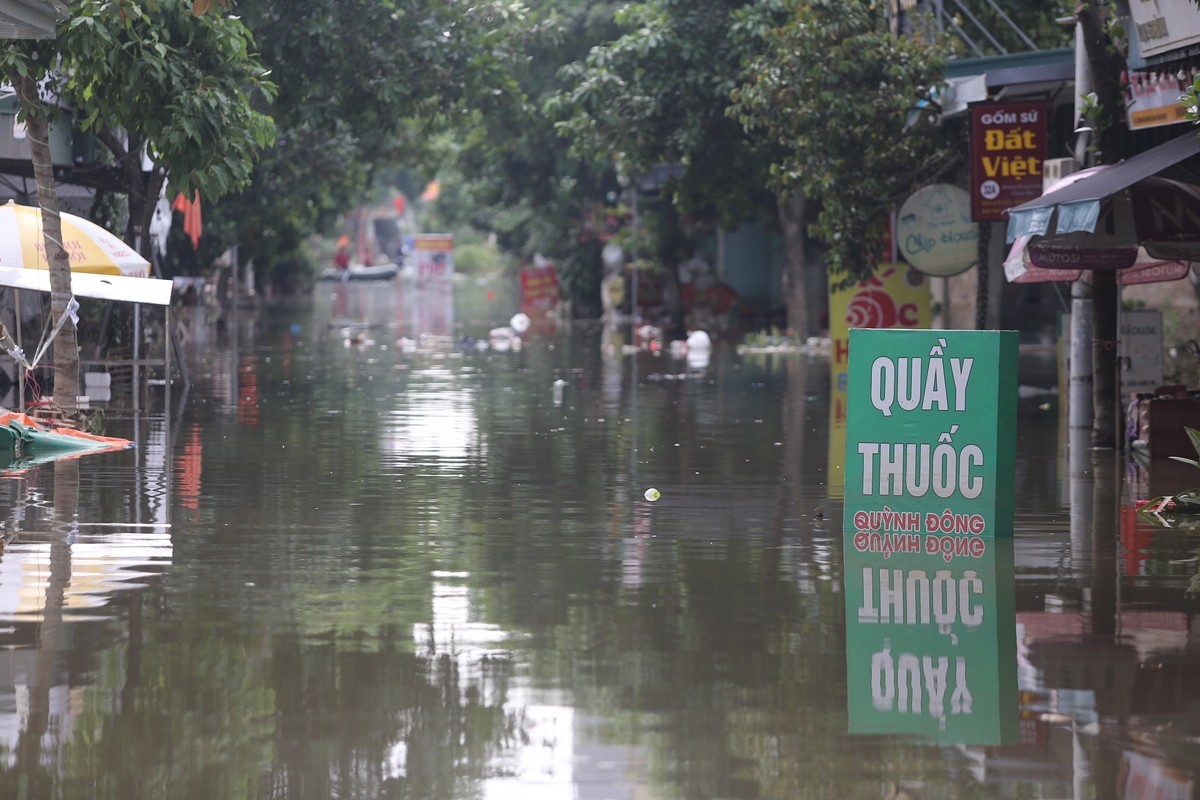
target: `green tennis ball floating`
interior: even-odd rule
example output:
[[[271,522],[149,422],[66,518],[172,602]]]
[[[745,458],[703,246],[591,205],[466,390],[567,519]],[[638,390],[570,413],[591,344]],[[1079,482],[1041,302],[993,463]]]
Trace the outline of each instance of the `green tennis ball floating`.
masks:
[[[658,500],[661,496],[661,493],[655,488],[650,488],[645,491],[644,496],[647,501],[654,502]]]

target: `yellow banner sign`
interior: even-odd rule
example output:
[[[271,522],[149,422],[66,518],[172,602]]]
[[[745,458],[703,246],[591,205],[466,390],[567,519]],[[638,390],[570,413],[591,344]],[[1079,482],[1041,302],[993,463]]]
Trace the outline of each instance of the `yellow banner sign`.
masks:
[[[830,499],[840,499],[843,495],[843,478],[846,438],[849,332],[851,328],[895,328],[926,329],[930,327],[931,315],[930,278],[917,270],[900,264],[880,264],[872,277],[842,290],[830,290],[829,309],[831,345],[831,384],[828,461],[828,490]]]

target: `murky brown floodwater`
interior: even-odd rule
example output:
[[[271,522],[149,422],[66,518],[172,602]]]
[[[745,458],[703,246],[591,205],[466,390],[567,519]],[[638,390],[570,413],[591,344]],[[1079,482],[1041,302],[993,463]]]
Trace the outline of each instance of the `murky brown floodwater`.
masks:
[[[740,356],[719,345],[708,361],[622,356],[596,328],[535,326],[519,350],[486,352],[418,334],[480,335],[512,310],[471,288],[457,309],[444,296],[368,283],[318,291],[313,306],[274,310],[225,330],[196,326],[188,363],[193,384],[180,414],[110,417],[109,432],[138,438],[139,448],[5,474],[0,484],[4,550],[0,560],[0,798],[223,800],[369,798],[1194,798],[1200,762],[1200,644],[1197,640],[1198,538],[1144,526],[1122,511],[1121,467],[1083,450],[1072,470],[1055,408],[1039,396],[1021,401],[1015,548],[998,547],[969,574],[945,575],[984,600],[947,622],[887,625],[862,602],[863,583],[896,566],[934,576],[944,565],[871,562],[843,549],[827,358],[802,355]],[[1026,355],[1022,384],[1051,386],[1053,357]],[[946,664],[921,653],[925,647],[954,647]]]

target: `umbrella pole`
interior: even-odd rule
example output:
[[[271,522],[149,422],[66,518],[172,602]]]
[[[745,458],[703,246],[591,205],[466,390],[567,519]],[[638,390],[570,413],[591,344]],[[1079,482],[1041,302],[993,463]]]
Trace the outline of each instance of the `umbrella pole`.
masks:
[[[171,319],[171,307],[169,303],[165,308],[165,326],[168,334],[164,338],[164,414],[168,420],[171,406],[172,365],[171,361],[172,349],[175,345],[175,339]]]
[[[174,356],[180,372],[181,382],[185,388],[189,385],[189,378],[183,358],[182,349],[178,334],[172,321],[171,306],[169,303],[165,308],[165,325],[167,333],[165,340],[165,353],[164,357],[167,392],[166,393],[168,400],[167,405],[169,409],[170,385],[172,377],[172,368],[171,357]],[[151,254],[152,271],[161,277],[162,271],[157,250],[154,250]]]
[[[141,408],[140,398],[141,392],[140,357],[141,325],[140,304],[134,304],[133,315],[132,357],[133,397],[133,410],[137,413]]]
[[[141,398],[142,388],[140,362],[141,346],[141,304],[135,303],[133,307],[132,366],[132,396],[133,410],[135,414],[141,410]],[[142,240],[141,233],[135,235],[133,244],[135,252],[141,253]]]
[[[22,348],[22,327],[21,320],[22,316],[20,298],[21,294],[20,290],[14,290],[14,297],[16,341],[18,348]],[[26,371],[24,367],[18,364],[18,411],[23,414],[25,410],[25,406],[24,397],[25,393]]]

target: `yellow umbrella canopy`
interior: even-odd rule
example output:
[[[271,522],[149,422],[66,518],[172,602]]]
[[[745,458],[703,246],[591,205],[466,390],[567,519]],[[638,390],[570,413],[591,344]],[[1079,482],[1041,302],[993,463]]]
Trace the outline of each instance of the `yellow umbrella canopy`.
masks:
[[[71,270],[75,272],[134,277],[147,277],[149,273],[149,262],[123,241],[99,225],[72,214],[60,213],[64,247],[69,255]],[[48,262],[44,245],[42,215],[41,208],[21,205],[10,201],[0,207],[0,267],[18,267],[47,270]]]

